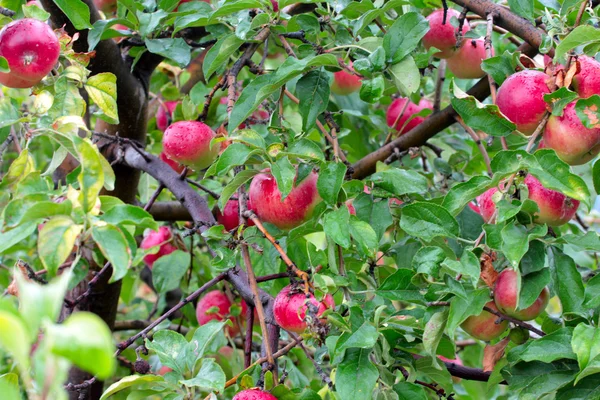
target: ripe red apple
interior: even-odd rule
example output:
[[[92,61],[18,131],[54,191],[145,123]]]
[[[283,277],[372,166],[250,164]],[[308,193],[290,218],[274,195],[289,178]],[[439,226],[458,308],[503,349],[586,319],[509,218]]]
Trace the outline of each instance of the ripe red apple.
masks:
[[[572,219],[576,212],[580,202],[565,195],[559,192],[545,188],[533,175],[528,175],[523,182],[528,186],[529,194],[529,199],[537,203],[540,211],[534,216],[534,222],[542,224],[545,223],[551,226],[557,226],[565,224]]]
[[[224,321],[226,316],[230,315],[230,309],[232,304],[226,294],[218,290],[210,291],[203,297],[199,301],[196,308],[196,315],[199,325],[201,326],[213,320],[218,321]],[[234,325],[227,328],[230,336],[235,336],[239,331],[239,326],[235,323],[233,315],[228,318]],[[242,308],[241,314],[242,320],[245,316],[247,308],[246,302],[242,301],[240,303],[236,304]],[[209,310],[214,307],[219,309],[214,313]]]
[[[580,72],[573,77],[573,86],[581,98],[586,98],[596,94],[600,94],[600,63],[591,57],[585,56],[579,56],[578,59],[581,68]]]
[[[98,10],[102,11],[105,13],[111,13],[115,11],[117,7],[117,1],[115,0],[93,0],[94,4]]]
[[[179,103],[178,101],[166,101],[162,103],[161,102],[158,108],[156,114],[156,127],[162,131],[165,131],[171,122],[172,114]]]
[[[485,74],[481,67],[482,61],[486,59],[485,43],[484,39],[469,39],[463,39],[461,46],[452,57],[447,60],[447,65],[450,71],[459,79],[477,79],[483,77]]]
[[[331,89],[332,92],[339,95],[347,95],[357,91],[361,88],[362,83],[360,77],[345,70],[341,70],[334,73],[334,77]],[[352,62],[349,62],[348,65],[352,70]]]
[[[434,11],[426,18],[429,22],[430,28],[422,40],[425,48],[427,49],[434,47],[440,50],[440,52],[435,53],[434,56],[440,58],[449,58],[455,53],[457,44],[456,39],[456,34],[458,31],[458,27],[454,27],[451,23],[451,18],[454,17],[459,18],[460,14],[459,12],[453,9],[448,9],[446,15],[446,20],[444,25],[444,9],[439,9]],[[462,28],[462,33],[463,35],[470,30],[469,23],[465,21]]]
[[[277,400],[277,398],[271,394],[267,392],[261,390],[257,388],[244,390],[238,393],[234,396],[232,400]]]
[[[400,135],[411,130],[424,121],[428,117],[413,117],[407,124],[406,122],[409,118],[425,109],[433,109],[433,104],[424,98],[420,100],[418,105],[411,102],[406,107],[406,109],[400,118],[398,117],[404,108],[406,103],[409,99],[400,97],[394,100],[388,108],[386,116],[387,124],[389,127],[393,127],[395,122],[395,129],[399,131]]]
[[[279,10],[279,6],[278,1],[274,0],[271,0],[271,2],[273,9],[274,12],[278,12]]]
[[[216,135],[214,131],[208,126],[201,122],[195,121],[180,121],[170,125],[165,131],[162,140],[163,146],[163,150],[167,156],[173,160],[185,165],[192,167],[198,170],[204,169],[212,163],[218,154],[219,146],[216,145],[211,147],[211,141]]]
[[[160,245],[159,251],[154,254],[149,254],[145,256],[143,261],[151,270],[156,260],[175,251],[177,249],[170,241],[172,237],[171,230],[166,226],[162,226],[156,231],[149,231],[147,235],[143,239],[140,245],[140,249],[148,249]]]
[[[181,173],[182,173],[185,167],[182,165],[171,159],[163,152],[161,152],[159,156],[160,159],[167,164],[175,171],[180,174]]]
[[[311,217],[313,209],[321,200],[317,188],[317,182],[318,176],[316,172],[312,172],[298,184],[295,181],[291,191],[282,203],[281,198],[281,193],[277,185],[276,179],[269,173],[263,173],[256,175],[253,179],[249,188],[249,199],[256,214],[262,221],[271,223],[281,229],[288,230],[300,225]]]
[[[484,310],[478,315],[474,315],[469,317],[461,324],[461,328],[470,335],[478,339],[486,341],[490,341],[500,336],[508,327],[508,321],[504,320],[498,324],[496,324],[498,317],[491,313]],[[485,305],[488,307],[497,311],[497,308],[492,300]]]
[[[538,297],[532,305],[525,309],[517,311],[518,299],[519,295],[517,285],[518,276],[516,271],[512,269],[506,269],[500,273],[495,282],[494,289],[494,301],[499,311],[509,316],[522,321],[526,321],[533,320],[543,312],[548,304],[549,300],[549,290],[545,287],[541,292]]]
[[[239,225],[239,204],[238,200],[229,200],[226,204],[224,208],[222,213],[218,208],[215,213],[216,219],[218,223],[224,226],[227,231],[230,231],[237,228]],[[247,224],[249,226],[254,226],[254,222],[248,219]],[[247,206],[249,210],[254,210],[249,200]]]
[[[546,125],[543,137],[544,147],[554,149],[559,157],[568,164],[573,165],[582,165],[593,159],[600,151],[600,128],[595,128],[589,129],[584,126],[576,113],[575,108],[576,100],[566,105],[562,116],[550,116]]]
[[[166,366],[162,366],[157,372],[157,374],[163,376],[169,372],[173,371],[172,369]]]
[[[7,73],[0,73],[0,83],[10,88],[29,88],[40,82],[55,66],[59,58],[60,46],[57,37],[49,26],[45,23],[36,19],[26,18],[9,23],[0,32],[0,56],[6,58],[11,71]]]
[[[548,76],[542,72],[531,70],[523,70],[508,77],[503,83],[499,89],[497,97],[497,105],[502,113],[512,122],[514,123],[519,131],[525,134],[529,135],[533,133],[540,123],[547,109],[547,105],[543,98],[544,95],[550,93],[547,84]]]
[[[496,209],[495,203],[493,199],[493,195],[498,192],[498,188],[494,187],[494,188],[489,189],[481,195],[477,197],[477,205],[478,211],[482,217],[485,223],[493,223],[492,217]],[[476,209],[472,207],[473,210],[477,210]]]
[[[292,290],[292,286],[287,286],[279,292],[274,301],[273,312],[275,320],[280,327],[286,330],[298,333],[304,332],[307,327],[307,321],[305,321],[308,306],[306,296],[303,290]],[[332,295],[327,294],[320,303],[311,292],[309,301],[312,306],[317,307],[316,316],[321,316],[326,309],[335,307]]]

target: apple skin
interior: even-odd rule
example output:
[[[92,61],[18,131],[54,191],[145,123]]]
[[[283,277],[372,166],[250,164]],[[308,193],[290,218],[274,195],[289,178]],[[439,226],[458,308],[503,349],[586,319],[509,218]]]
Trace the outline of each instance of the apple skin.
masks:
[[[286,330],[297,333],[301,333],[305,331],[308,323],[304,321],[308,307],[306,303],[307,299],[303,291],[291,293],[291,286],[287,286],[279,292],[275,299],[273,307],[273,312],[275,320],[280,327]],[[333,297],[328,293],[321,302],[317,301],[314,295],[310,292],[310,303],[318,308],[317,316],[321,316],[326,309],[335,307]]]
[[[170,367],[164,366],[162,366],[157,372],[156,374],[159,375],[163,376],[169,372],[173,371]]]
[[[159,156],[160,159],[167,164],[176,172],[180,174],[182,173],[185,167],[182,165],[171,159],[163,152],[161,152]]]
[[[140,245],[140,249],[148,249],[157,246],[162,243],[163,243],[156,254],[149,254],[145,256],[143,261],[151,270],[156,260],[175,251],[177,249],[171,242],[167,242],[173,237],[171,231],[167,226],[162,226],[156,231],[150,231],[143,239]]]
[[[357,91],[361,89],[362,83],[361,78],[356,75],[352,74],[345,70],[341,70],[334,73],[333,84],[332,82],[331,91],[338,95],[347,95]],[[349,62],[348,64],[351,69],[353,64],[353,63]]]
[[[542,290],[538,297],[532,305],[525,309],[517,311],[518,300],[517,281],[518,277],[516,271],[511,269],[506,269],[500,273],[495,282],[494,289],[494,301],[499,311],[509,316],[522,321],[526,321],[533,320],[543,312],[548,304],[549,300],[549,291],[547,287]]]
[[[53,69],[57,62],[60,54],[60,46],[56,35],[46,23],[35,19],[25,18],[9,23],[0,32],[0,56],[6,58],[11,71],[7,73],[0,73],[0,83],[5,86],[13,88],[29,88],[37,84]]]
[[[516,124],[518,130],[523,133],[529,135],[533,133],[540,123],[547,109],[547,104],[542,97],[550,92],[546,83],[548,76],[542,72],[531,70],[525,70],[514,74],[507,78],[499,88],[497,98],[497,105],[502,113],[512,122]]]
[[[257,388],[244,390],[238,393],[234,396],[232,400],[277,400],[277,398],[271,394],[267,392],[261,390]]]
[[[403,115],[398,119],[398,117],[406,103],[409,99],[400,97],[394,100],[389,107],[386,114],[386,119],[388,127],[392,127],[395,121],[398,120],[396,124],[395,129],[399,131],[399,135],[405,133],[411,130],[423,122],[428,117],[414,117],[404,126],[406,122],[411,116],[420,112],[425,109],[433,109],[433,104],[429,101],[423,98],[420,100],[418,105],[411,102],[408,105]]]
[[[461,328],[470,335],[477,339],[485,341],[490,341],[500,336],[508,327],[508,321],[504,320],[500,323],[496,324],[498,317],[491,313],[484,310],[478,315],[474,315],[469,317],[461,324]],[[497,307],[492,300],[485,305],[492,309],[497,310]]]
[[[543,137],[544,147],[554,149],[559,158],[571,165],[581,165],[586,163],[593,159],[600,151],[600,128],[595,128],[589,129],[584,126],[576,113],[575,108],[576,100],[566,105],[562,116],[550,116],[546,125]]]
[[[486,59],[485,43],[484,39],[472,39],[463,39],[461,46],[453,56],[447,60],[447,65],[450,71],[459,79],[477,79],[483,77],[485,74],[481,67],[482,61]]]
[[[209,292],[199,300],[196,309],[196,315],[199,325],[201,326],[213,320],[218,321],[223,321],[225,316],[230,314],[230,308],[232,304],[226,294],[218,290]],[[230,315],[229,320],[233,322],[233,326],[227,327],[227,330],[232,337],[239,333],[239,328],[235,321],[234,317]],[[242,310],[240,315],[242,319],[245,318],[247,307],[245,301],[241,301],[238,305],[241,306]],[[216,313],[206,313],[211,307],[216,307],[220,310]]]
[[[477,204],[479,211],[478,211],[482,217],[485,223],[493,223],[492,218],[495,211],[496,207],[495,203],[492,198],[495,193],[498,192],[498,188],[494,187],[494,188],[489,189],[481,195],[477,197]]]
[[[454,27],[451,23],[451,18],[454,17],[459,18],[460,14],[459,12],[453,9],[448,9],[446,16],[446,24],[443,24],[444,12],[443,8],[434,11],[426,18],[429,23],[430,29],[425,35],[422,40],[424,47],[428,49],[433,46],[441,51],[434,54],[435,57],[446,59],[452,57],[456,50],[456,34],[458,31],[458,27]],[[462,28],[462,33],[463,35],[470,30],[469,23],[465,21]]]
[[[316,172],[312,172],[297,185],[294,183],[292,190],[282,203],[281,198],[281,193],[278,188],[276,180],[270,173],[262,173],[255,176],[252,181],[249,188],[249,199],[256,214],[264,222],[268,222],[283,230],[288,230],[300,225],[311,217],[313,209],[321,200],[317,188],[317,182],[318,176]]]
[[[156,113],[156,125],[158,129],[164,132],[169,125],[171,120],[172,114],[176,108],[179,103],[178,101],[165,101],[159,105],[159,107]]]
[[[163,150],[167,156],[173,160],[196,169],[201,170],[209,166],[214,160],[218,154],[220,147],[216,145],[211,147],[211,141],[216,135],[214,131],[208,126],[201,122],[195,121],[180,121],[170,125],[165,131],[162,140],[163,146]]]
[[[579,56],[578,59],[581,68],[580,72],[573,77],[573,87],[580,97],[587,98],[596,94],[600,94],[600,63],[593,58],[588,56]]]
[[[115,11],[117,7],[117,1],[115,0],[93,0],[94,4],[98,10],[99,10],[105,13],[111,13]]]
[[[548,189],[541,185],[538,179],[529,174],[524,181],[528,188],[529,192],[529,199],[537,203],[540,210],[534,217],[534,222],[541,224],[545,223],[551,226],[559,226],[564,224],[572,219],[576,212],[580,202],[577,200],[570,198],[559,192]]]
[[[229,200],[226,204],[222,213],[218,208],[215,212],[215,217],[218,223],[224,226],[227,231],[235,230],[239,225],[239,202],[236,200]],[[252,220],[247,220],[247,226],[255,226]],[[249,200],[247,206],[249,210],[254,210]]]

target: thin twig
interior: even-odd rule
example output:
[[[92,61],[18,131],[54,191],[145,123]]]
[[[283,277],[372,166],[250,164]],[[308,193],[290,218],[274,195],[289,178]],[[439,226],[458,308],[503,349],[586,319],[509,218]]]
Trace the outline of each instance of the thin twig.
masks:
[[[438,72],[437,77],[434,97],[433,110],[434,112],[438,112],[440,110],[443,87],[445,80],[446,67],[447,63],[445,59],[441,59],[438,65],[437,72]]]
[[[487,171],[489,176],[492,176],[493,174],[491,167],[491,161],[488,153],[485,147],[480,138],[477,134],[472,128],[465,124],[464,120],[459,116],[457,116],[456,119],[459,123],[474,141],[478,147],[486,165]]]
[[[9,9],[2,7],[0,7],[0,14],[3,15],[7,17],[11,17],[15,16],[16,12]]]
[[[542,331],[536,328],[530,324],[520,320],[513,318],[502,313],[487,306],[482,309],[497,316],[501,319],[511,322],[514,324],[524,328],[533,332],[540,336],[545,336],[546,334]]]
[[[220,195],[203,185],[188,178],[188,179],[185,180],[192,185],[200,189],[208,194],[215,199],[219,200],[220,196]]]
[[[68,308],[72,309],[76,306],[82,301],[90,295],[95,284],[97,284],[101,277],[108,271],[112,269],[110,262],[106,262],[103,268],[95,274],[95,275],[88,283],[86,291],[79,296],[75,300],[66,303]]]

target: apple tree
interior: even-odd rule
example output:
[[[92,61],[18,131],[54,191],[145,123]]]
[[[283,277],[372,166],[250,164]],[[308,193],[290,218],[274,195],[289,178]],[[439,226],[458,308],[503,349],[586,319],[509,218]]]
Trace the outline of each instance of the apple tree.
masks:
[[[600,48],[597,0],[429,0],[323,0],[0,0],[0,288],[0,396],[4,399],[228,399],[240,400],[600,399],[600,278],[598,264],[600,218],[595,206],[600,178],[600,63],[595,58]]]

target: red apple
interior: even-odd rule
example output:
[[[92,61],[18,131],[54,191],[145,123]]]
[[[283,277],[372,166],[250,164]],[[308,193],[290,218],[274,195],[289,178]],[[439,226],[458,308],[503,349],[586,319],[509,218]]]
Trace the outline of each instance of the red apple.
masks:
[[[529,199],[537,203],[540,211],[534,215],[534,222],[542,224],[545,223],[551,226],[557,226],[565,224],[572,219],[576,212],[580,202],[577,200],[570,198],[559,192],[545,188],[534,176],[528,175],[523,182],[528,186],[529,194]]]
[[[257,388],[244,390],[238,393],[234,396],[232,400],[277,400],[277,398],[271,394],[267,392],[261,390]]]
[[[206,168],[212,163],[218,154],[220,147],[216,145],[211,147],[211,141],[216,135],[214,131],[208,126],[201,122],[195,121],[180,121],[170,125],[165,131],[162,140],[163,146],[163,150],[168,157],[175,161],[199,170]]]
[[[226,204],[222,213],[218,208],[215,213],[217,215],[215,216],[218,223],[224,226],[227,231],[230,231],[237,228],[239,225],[239,204],[238,200],[229,200]],[[247,226],[254,226],[253,221],[249,220],[247,222]],[[247,206],[249,210],[253,209],[249,200]]]
[[[8,23],[0,32],[0,56],[6,58],[11,71],[7,73],[0,73],[0,83],[10,88],[29,88],[40,82],[54,67],[59,59],[60,47],[57,37],[49,26],[45,23],[35,19],[27,18]]]
[[[276,179],[269,173],[263,173],[256,175],[253,179],[249,188],[249,199],[256,214],[262,221],[271,223],[281,229],[288,230],[300,225],[311,217],[313,209],[321,200],[317,190],[317,182],[318,176],[316,172],[312,172],[298,184],[295,181],[291,191],[285,199],[281,202],[281,193],[277,185]]]
[[[278,12],[279,10],[279,6],[278,1],[274,0],[271,0],[271,2],[273,9],[274,12]]]
[[[159,156],[160,159],[167,164],[175,171],[180,174],[182,173],[185,167],[182,165],[171,159],[163,152],[161,152]]]
[[[533,133],[540,123],[547,109],[547,105],[543,98],[544,95],[550,93],[547,84],[548,76],[542,72],[531,70],[523,70],[508,77],[503,83],[499,89],[497,97],[497,105],[502,113],[512,122],[514,123],[519,131],[525,134],[529,135]]]
[[[573,77],[573,86],[581,98],[586,98],[596,94],[600,94],[600,63],[591,57],[585,56],[579,56],[578,59],[581,68],[580,72]]]
[[[334,77],[331,89],[332,92],[339,95],[347,95],[357,91],[361,88],[362,83],[360,77],[345,70],[341,70],[334,73]],[[348,65],[352,70],[352,62],[349,62]]]
[[[226,294],[218,290],[210,291],[203,297],[199,301],[196,308],[196,315],[199,325],[201,326],[213,320],[218,321],[224,321],[226,317],[231,314],[230,311],[232,304]],[[235,336],[239,331],[239,326],[235,323],[233,315],[228,318],[234,325],[227,328],[230,336]],[[246,302],[242,301],[238,305],[242,308],[241,315],[241,319],[245,318],[247,307]],[[209,310],[215,306],[218,310],[214,313]]]
[[[163,376],[169,372],[173,371],[172,369],[166,366],[162,366],[157,372],[157,374]]]
[[[179,103],[178,101],[165,101],[159,105],[156,115],[156,127],[162,131],[165,131],[170,124],[172,116],[172,114],[176,108]]]
[[[483,77],[485,74],[481,67],[482,61],[486,59],[485,43],[484,39],[472,39],[463,39],[461,46],[452,57],[447,60],[447,65],[451,72],[459,79],[477,79]]]
[[[495,187],[488,190],[481,195],[477,197],[477,203],[479,211],[478,211],[482,217],[485,223],[493,223],[492,218],[496,209],[496,206],[493,197],[496,192],[498,192],[498,188]],[[476,209],[472,207],[474,210]]]
[[[273,312],[275,320],[280,327],[286,330],[298,333],[304,332],[307,327],[306,315],[308,306],[307,301],[317,308],[316,315],[317,317],[321,316],[326,309],[335,307],[332,295],[327,294],[322,301],[318,301],[311,292],[308,300],[303,290],[293,291],[291,286],[287,286],[279,292],[274,301]]]
[[[429,101],[423,98],[420,100],[418,106],[411,102],[409,103],[401,117],[399,119],[398,117],[404,108],[406,103],[409,99],[400,97],[394,100],[388,108],[386,116],[387,124],[389,127],[393,127],[395,122],[395,129],[398,130],[400,134],[402,134],[411,130],[424,121],[428,117],[420,117],[420,116],[410,119],[413,115],[418,113],[425,109],[433,109],[433,104]]]
[[[105,13],[111,13],[115,11],[117,7],[117,0],[93,0],[94,4],[98,10],[102,11]]]
[[[484,310],[478,315],[474,315],[469,317],[461,324],[461,328],[470,335],[477,339],[486,341],[490,341],[500,336],[508,327],[508,321],[504,320],[497,324],[498,317],[491,313]],[[488,307],[497,311],[497,308],[492,300],[485,305]]]
[[[544,147],[554,149],[559,157],[564,161],[571,165],[579,165],[584,164],[596,157],[600,150],[600,128],[595,128],[589,129],[584,126],[578,116],[575,110],[576,100],[566,105],[562,116],[550,116],[546,125],[543,137]]]
[[[151,270],[156,260],[177,250],[177,248],[170,242],[172,238],[171,230],[167,226],[162,226],[156,231],[149,231],[147,235],[143,239],[140,245],[140,249],[148,249],[160,245],[159,251],[154,254],[149,254],[145,256],[143,261]]]
[[[435,53],[434,56],[440,58],[449,58],[455,53],[457,44],[456,39],[456,34],[458,31],[458,27],[454,27],[451,23],[451,18],[454,17],[459,18],[460,14],[459,12],[453,9],[448,9],[446,15],[446,20],[444,25],[444,9],[439,9],[434,11],[426,18],[429,22],[430,28],[422,40],[425,47],[427,49],[434,47],[440,50],[440,52]],[[462,34],[464,34],[470,30],[470,26],[466,20],[462,27]]]
[[[538,297],[532,305],[525,309],[517,311],[518,300],[519,296],[517,284],[518,275],[516,271],[512,269],[506,269],[500,273],[495,282],[494,289],[494,301],[499,311],[509,316],[522,321],[526,321],[533,320],[543,312],[548,304],[549,300],[549,290],[545,287],[540,293]]]

